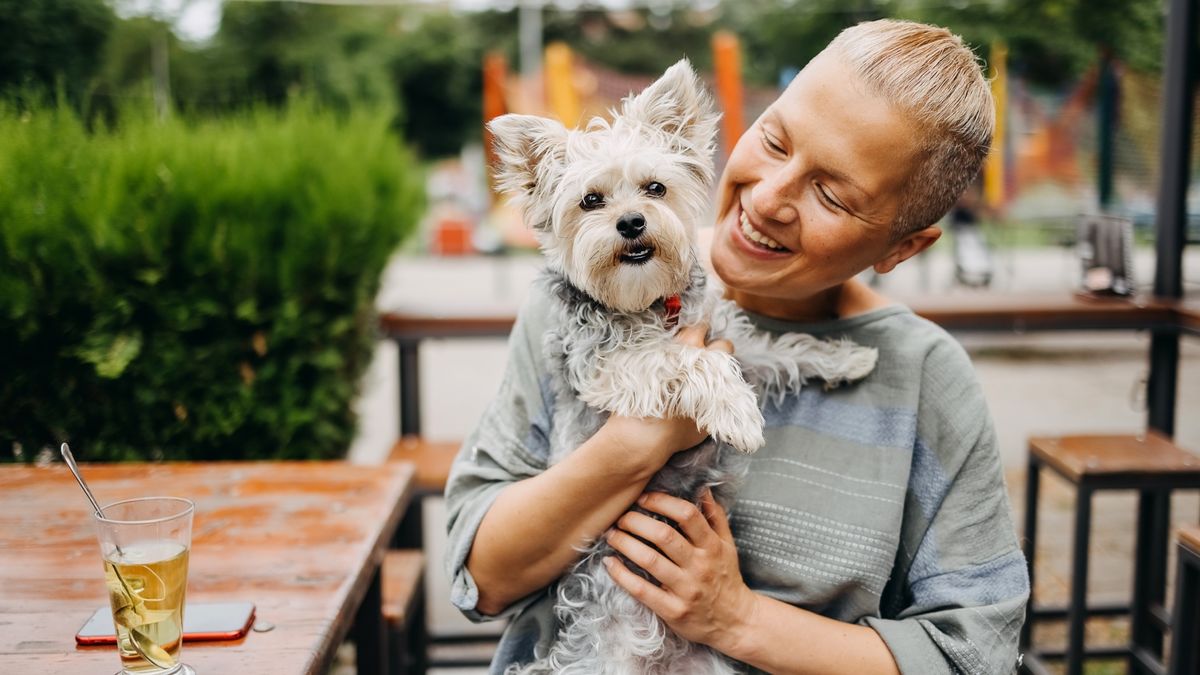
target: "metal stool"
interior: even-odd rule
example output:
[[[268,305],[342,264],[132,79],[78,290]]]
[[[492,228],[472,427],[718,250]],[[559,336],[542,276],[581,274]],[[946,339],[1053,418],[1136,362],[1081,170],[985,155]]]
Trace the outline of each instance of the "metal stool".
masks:
[[[1047,467],[1075,486],[1077,495],[1075,514],[1070,601],[1065,608],[1035,607],[1032,591],[1021,636],[1025,671],[1037,675],[1048,672],[1045,661],[1066,658],[1066,675],[1082,675],[1084,658],[1128,656],[1130,673],[1162,673],[1163,635],[1171,623],[1164,607],[1168,530],[1171,491],[1179,489],[1200,489],[1200,457],[1179,448],[1171,440],[1153,431],[1143,436],[1114,435],[1047,437],[1030,438],[1026,493],[1024,547],[1032,589],[1036,543],[1038,495],[1041,469]],[[1132,601],[1129,606],[1117,605],[1088,608],[1086,600],[1092,495],[1099,490],[1139,490],[1138,520]],[[1131,639],[1128,647],[1084,650],[1084,626],[1088,616],[1129,614],[1131,620]],[[1034,620],[1060,617],[1068,620],[1068,642],[1066,651],[1037,650],[1030,644]]]
[[[1200,527],[1183,527],[1178,534],[1178,558],[1169,675],[1194,675],[1200,672]]]

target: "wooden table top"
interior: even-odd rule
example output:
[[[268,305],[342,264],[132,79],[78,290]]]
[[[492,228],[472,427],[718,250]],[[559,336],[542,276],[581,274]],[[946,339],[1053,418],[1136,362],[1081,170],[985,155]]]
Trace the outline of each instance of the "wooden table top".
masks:
[[[324,673],[345,636],[408,503],[412,490],[413,467],[405,462],[381,466],[356,466],[341,462],[224,462],[212,463],[84,465],[81,470],[101,504],[131,497],[163,494],[190,498],[196,503],[187,595],[188,602],[253,601],[259,618],[276,625],[271,632],[251,632],[239,641],[185,643],[181,659],[201,673]],[[77,647],[73,636],[97,607],[107,606],[108,599],[91,510],[65,465],[48,467],[0,466],[0,673],[106,674],[120,670],[115,647]]]
[[[1180,543],[1196,553],[1196,555],[1200,555],[1200,526],[1192,525],[1185,525],[1178,530],[1178,538]]]
[[[1094,297],[1063,291],[1050,293],[983,293],[897,299],[918,314],[951,331],[1119,330],[1135,330],[1191,323],[1193,332],[1200,327],[1200,302],[1177,303],[1150,297],[1121,298]],[[384,332],[394,339],[411,340],[434,337],[506,336],[516,317],[510,309],[463,311],[448,311],[443,307],[413,306],[398,307],[381,315],[380,324]]]
[[[1186,480],[1200,480],[1200,456],[1178,446],[1171,440],[1155,432],[1148,432],[1141,435],[1079,435],[1052,437],[1033,437],[1029,439],[1029,451],[1067,478],[1077,481],[1084,475],[1116,477],[1153,474],[1178,476]]]
[[[1002,331],[1128,329],[1132,330],[1171,325],[1176,319],[1174,302],[1148,297],[1098,297],[1069,292],[1012,294],[994,293],[913,298],[906,302],[916,313],[949,330]]]

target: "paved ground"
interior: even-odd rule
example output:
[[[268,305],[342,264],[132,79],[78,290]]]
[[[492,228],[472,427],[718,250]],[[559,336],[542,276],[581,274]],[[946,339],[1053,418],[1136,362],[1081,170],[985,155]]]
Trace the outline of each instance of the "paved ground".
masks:
[[[1014,507],[1014,522],[1020,523],[1026,438],[1035,433],[1128,432],[1141,428],[1145,421],[1135,396],[1146,373],[1148,340],[1143,334],[1064,334],[973,336],[964,338],[991,406]],[[541,261],[535,256],[483,259],[438,259],[398,257],[388,269],[379,303],[381,308],[408,306],[505,312],[518,306]],[[421,355],[424,434],[434,439],[460,439],[472,426],[496,390],[506,354],[502,340],[461,340],[427,343]],[[1131,581],[1129,558],[1133,538],[1135,498],[1127,493],[1099,497],[1096,506],[1090,595],[1096,599],[1127,598]],[[353,461],[380,462],[398,433],[395,348],[382,344],[367,381],[361,406],[362,428],[350,455]],[[1043,550],[1038,553],[1038,596],[1058,601],[1066,599],[1073,494],[1056,479],[1043,480]],[[1054,290],[1073,287],[1077,267],[1069,251],[1048,248],[999,255],[995,291]],[[939,247],[884,278],[881,289],[898,295],[979,293],[952,286],[948,244]],[[1200,340],[1184,340],[1180,376],[1177,438],[1184,446],[1200,449],[1200,342]],[[430,621],[435,633],[471,629],[449,605],[439,563],[434,565],[430,577]],[[1177,497],[1173,513],[1178,520],[1196,520],[1200,503],[1195,494]],[[1150,279],[1153,269],[1151,252],[1139,250],[1134,265],[1141,279]],[[1192,251],[1185,261],[1185,278],[1200,279],[1200,251]],[[437,503],[430,503],[426,532],[437,533],[444,527]],[[1121,626],[1096,626],[1100,639],[1120,639]],[[440,562],[440,541],[432,541],[430,558]]]

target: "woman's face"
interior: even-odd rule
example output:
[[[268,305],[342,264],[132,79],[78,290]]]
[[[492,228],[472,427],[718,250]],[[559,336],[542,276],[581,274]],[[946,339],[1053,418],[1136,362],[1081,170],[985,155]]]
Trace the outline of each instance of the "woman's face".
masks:
[[[772,315],[787,315],[788,303],[794,303],[800,315],[818,294],[838,285],[872,265],[883,272],[932,243],[919,238],[914,251],[913,235],[896,241],[890,231],[902,201],[903,191],[919,157],[915,131],[909,120],[882,99],[865,93],[853,72],[836,57],[824,53],[813,60],[737,142],[719,183],[718,212],[711,253],[712,267],[748,310],[762,304],[773,308]]]

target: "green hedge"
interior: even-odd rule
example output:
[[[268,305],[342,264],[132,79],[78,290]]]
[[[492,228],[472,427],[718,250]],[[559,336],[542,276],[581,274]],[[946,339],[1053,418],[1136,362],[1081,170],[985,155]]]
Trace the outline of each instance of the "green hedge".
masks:
[[[354,434],[353,400],[376,338],[373,300],[388,256],[415,224],[421,206],[419,169],[389,128],[388,111],[355,112],[339,116],[294,102],[281,111],[259,110],[221,119],[158,121],[126,111],[116,129],[89,129],[66,107],[0,111],[0,460],[27,461],[61,441],[70,441],[77,455],[88,460],[342,457]]]

